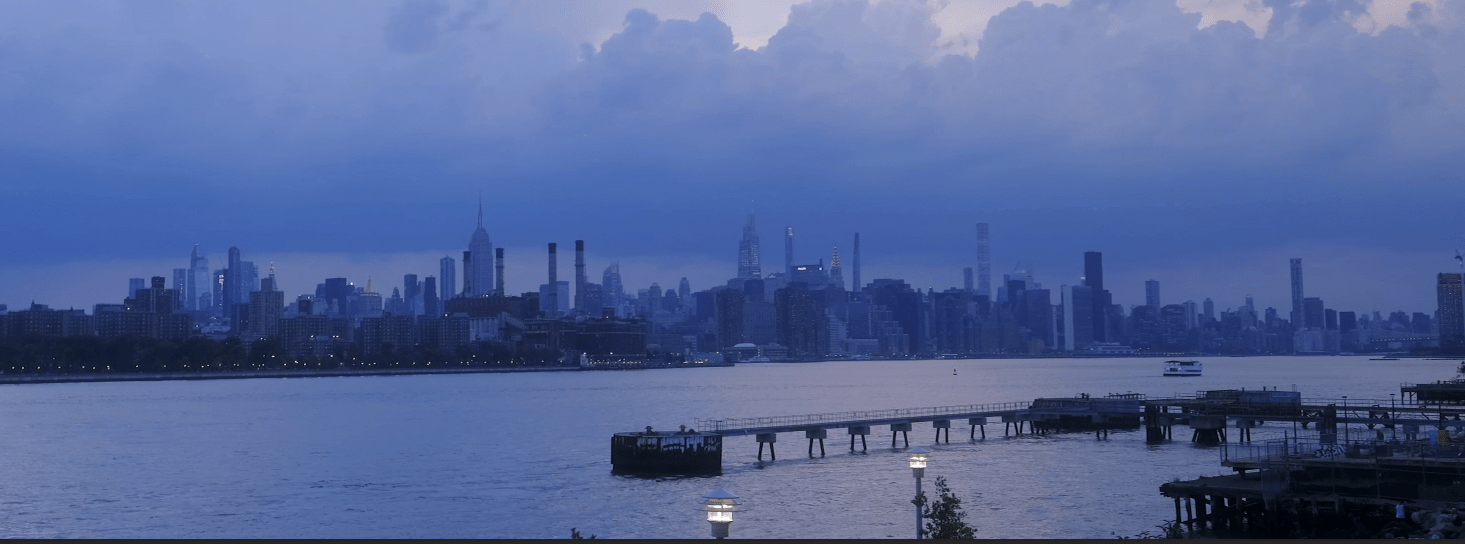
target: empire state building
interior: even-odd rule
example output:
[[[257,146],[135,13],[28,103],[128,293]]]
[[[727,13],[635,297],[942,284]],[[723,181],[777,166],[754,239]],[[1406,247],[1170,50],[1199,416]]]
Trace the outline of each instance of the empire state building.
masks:
[[[490,237],[483,224],[483,217],[482,206],[480,201],[477,229],[471,235],[468,252],[466,252],[464,262],[464,292],[467,296],[474,297],[486,296],[492,294],[495,288],[494,279],[494,252]]]

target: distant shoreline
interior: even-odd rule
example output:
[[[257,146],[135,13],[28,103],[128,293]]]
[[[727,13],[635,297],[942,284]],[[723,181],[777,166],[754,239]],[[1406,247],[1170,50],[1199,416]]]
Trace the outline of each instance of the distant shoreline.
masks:
[[[533,367],[510,367],[446,368],[438,369],[422,368],[382,370],[357,370],[353,369],[315,370],[245,371],[233,372],[228,371],[183,373],[149,373],[127,374],[120,373],[61,375],[0,375],[0,385],[56,383],[123,382],[193,380],[336,377],[456,374],[582,371],[580,367],[561,367],[537,366]]]
[[[381,369],[338,369],[247,371],[184,372],[170,373],[124,373],[49,375],[10,375],[0,374],[0,385],[60,383],[179,381],[242,379],[345,377],[421,375],[500,373],[605,371],[717,367],[729,367],[734,365],[725,363],[707,364],[685,364],[668,366],[613,367],[547,366]]]

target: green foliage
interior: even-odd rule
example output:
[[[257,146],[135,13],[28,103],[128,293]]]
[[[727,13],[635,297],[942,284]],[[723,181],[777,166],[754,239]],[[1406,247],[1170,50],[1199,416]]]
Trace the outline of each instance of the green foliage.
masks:
[[[1172,521],[1167,521],[1156,527],[1162,531],[1158,534],[1147,531],[1142,532],[1134,537],[1122,536],[1116,538],[1121,539],[1181,539],[1186,537],[1180,524]]]
[[[961,500],[952,493],[944,477],[938,476],[935,481],[938,498],[933,501],[928,501],[923,493],[914,502],[923,509],[923,514],[926,521],[924,529],[927,538],[936,539],[974,539],[976,530],[965,522],[966,513],[961,510]]]

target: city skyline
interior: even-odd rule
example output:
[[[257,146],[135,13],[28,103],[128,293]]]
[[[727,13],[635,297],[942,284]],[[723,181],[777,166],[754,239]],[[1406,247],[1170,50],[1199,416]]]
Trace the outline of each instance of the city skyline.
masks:
[[[996,0],[948,4],[918,1],[766,3],[581,2],[577,21],[545,6],[462,2],[360,2],[351,9],[283,2],[182,4],[97,1],[83,9],[19,0],[0,5],[0,37],[17,44],[0,109],[12,122],[0,145],[7,166],[0,196],[19,205],[0,215],[0,230],[19,233],[0,256],[0,300],[71,305],[109,297],[125,278],[167,274],[195,243],[217,267],[231,245],[243,248],[258,266],[279,262],[283,288],[300,293],[320,277],[381,278],[432,274],[437,259],[461,256],[462,218],[480,193],[493,247],[507,249],[510,292],[532,290],[543,280],[515,260],[548,243],[588,239],[591,270],[619,259],[629,284],[722,281],[728,227],[755,211],[768,227],[794,227],[801,259],[811,262],[863,233],[865,278],[898,277],[929,287],[961,285],[963,268],[974,267],[972,224],[991,224],[993,277],[1026,260],[1046,285],[1077,281],[1083,270],[1072,255],[1101,249],[1115,265],[1108,283],[1118,301],[1142,301],[1143,280],[1163,281],[1166,295],[1235,307],[1246,294],[1279,308],[1288,298],[1276,263],[1299,257],[1310,263],[1308,285],[1343,308],[1429,307],[1428,276],[1452,269],[1447,256],[1461,245],[1456,194],[1464,168],[1465,9],[1459,2],[1239,2],[1075,0],[1064,5]],[[765,271],[784,263],[767,251]],[[264,41],[248,29],[276,28]]]
[[[1026,270],[1022,273],[1032,273],[1034,281],[1053,289],[1063,286],[1083,286],[1088,282],[1086,269],[1103,271],[1098,281],[1098,289],[1111,293],[1112,303],[1128,308],[1146,305],[1150,302],[1151,288],[1158,289],[1158,284],[1165,283],[1167,296],[1163,304],[1193,303],[1198,305],[1205,299],[1213,299],[1219,310],[1241,308],[1252,304],[1258,297],[1253,293],[1284,292],[1287,297],[1271,302],[1262,296],[1263,302],[1254,304],[1255,308],[1275,307],[1286,320],[1293,321],[1294,306],[1300,307],[1302,299],[1298,290],[1301,286],[1292,276],[1298,271],[1297,266],[1308,259],[1292,257],[1286,259],[1286,269],[1274,276],[1285,284],[1279,288],[1270,285],[1248,286],[1238,286],[1247,293],[1238,296],[1234,304],[1222,294],[1210,294],[1203,286],[1191,285],[1201,295],[1191,296],[1173,294],[1173,284],[1168,281],[1153,279],[1154,275],[1140,270],[1123,271],[1122,265],[1097,256],[1106,252],[1087,251],[1075,259],[1079,274],[1066,278],[1058,278],[1041,272],[1042,267],[1035,267],[1038,271]],[[297,295],[314,293],[316,284],[328,277],[344,277],[350,283],[365,287],[367,281],[374,281],[384,298],[393,289],[404,289],[400,279],[405,276],[426,278],[433,277],[439,286],[443,283],[445,260],[456,254],[462,255],[462,250],[444,250],[436,253],[450,256],[431,263],[415,263],[395,262],[390,264],[405,272],[380,274],[371,271],[381,269],[380,265],[375,266],[369,261],[358,261],[346,266],[327,264],[324,269],[337,271],[314,277],[284,275],[276,278],[273,272],[276,266],[290,263],[271,260],[265,265],[257,264],[258,260],[246,260],[241,256],[243,249],[232,245],[220,261],[220,268],[226,268],[235,261],[246,270],[246,282],[252,282],[252,287],[238,286],[243,291],[236,299],[247,300],[247,291],[260,289],[258,268],[270,268],[276,290],[284,292],[288,301]],[[638,269],[642,271],[625,282],[625,288],[633,297],[636,289],[656,283],[675,285],[678,279],[688,279],[697,291],[721,285],[745,272],[744,268],[739,264],[747,253],[746,242],[735,248],[736,253],[720,264],[714,258],[691,269],[701,273],[694,276],[684,275],[674,279],[667,274],[656,275],[636,261],[596,256],[594,240],[590,240],[591,249],[584,254],[586,270],[599,270],[607,266],[620,266],[623,261],[630,263],[633,270]],[[508,251],[504,271],[506,285],[505,293],[509,295],[540,291],[548,278],[544,265],[546,254],[545,246],[540,245],[531,253],[525,254],[529,248],[515,248]],[[1415,307],[1405,306],[1395,302],[1366,308],[1349,306],[1338,301],[1348,299],[1348,291],[1330,292],[1324,287],[1309,287],[1305,294],[1324,297],[1330,307],[1367,314],[1376,311],[1386,314],[1392,311],[1432,311],[1436,296],[1432,272],[1427,287],[1411,286],[1418,290],[1426,291],[1425,304]],[[933,289],[939,292],[949,288],[963,288],[965,269],[950,270],[951,279],[945,283],[925,285],[899,274],[873,273],[866,267],[862,273],[867,284],[877,279],[895,279],[909,282],[920,290]],[[97,303],[114,303],[122,297],[106,298],[106,294],[90,302],[71,304],[64,302],[65,296],[20,301],[0,299],[0,304],[6,304],[12,309],[20,309],[32,302],[46,304],[54,308],[88,308]],[[175,274],[168,283],[169,288],[175,288],[177,267],[144,274],[139,277],[120,274],[118,285],[125,286],[128,281],[133,282],[132,289],[140,286],[151,276]],[[477,244],[485,244],[489,234],[481,221],[461,248],[469,248]],[[209,254],[200,250],[196,244],[187,257],[191,266],[207,266]],[[1116,285],[1104,277],[1146,277],[1135,286]],[[792,227],[778,228],[784,239],[785,258],[793,248]],[[977,247],[978,237],[990,237],[988,223],[980,223],[970,247]],[[742,228],[742,236],[746,238],[750,227],[755,227],[754,248],[757,249],[755,219],[756,214],[750,214]],[[1460,272],[1459,261],[1452,256],[1447,260],[1452,266],[1440,268],[1437,272]],[[995,272],[993,298],[1001,284],[1001,277],[1011,271],[999,268]],[[794,262],[815,261],[825,257],[795,253]],[[1327,278],[1327,273],[1316,269],[1316,264],[1309,263],[1308,278],[1319,275]],[[571,264],[561,262],[558,267],[563,278]],[[762,271],[760,277],[765,277],[771,274],[786,274],[784,269],[773,271]],[[931,270],[924,270],[925,274],[917,273],[914,277],[935,277]],[[1016,259],[1018,266],[1033,266],[1031,261]],[[885,263],[885,269],[902,269],[897,266],[890,266],[888,260],[876,260]],[[456,293],[465,295],[469,286],[459,286]],[[979,248],[969,256],[972,263],[977,261]],[[720,268],[729,269],[721,280],[717,279]],[[368,270],[364,275],[350,274],[349,270]],[[455,277],[464,273],[461,267],[452,270]],[[1091,255],[1101,260],[1093,263],[1088,262]],[[115,290],[126,295],[128,289],[123,287]],[[463,267],[462,262],[454,260],[454,266]],[[570,297],[579,297],[572,288]],[[428,251],[416,253],[422,255],[435,253]],[[857,237],[860,233],[851,233],[851,239]],[[506,250],[501,246],[497,250],[502,253]],[[188,292],[185,283],[181,292]],[[494,292],[491,286],[485,294]],[[490,255],[495,248],[489,245]],[[662,272],[676,273],[677,269]],[[515,257],[528,260],[519,262]],[[837,246],[831,246],[832,250],[837,251]],[[77,298],[85,295],[73,294]]]

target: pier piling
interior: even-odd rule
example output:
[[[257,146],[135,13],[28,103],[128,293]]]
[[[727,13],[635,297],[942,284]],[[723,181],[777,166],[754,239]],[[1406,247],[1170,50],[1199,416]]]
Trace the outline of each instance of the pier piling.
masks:
[[[813,449],[814,441],[818,439],[820,452],[820,457],[825,457],[824,440],[827,436],[827,430],[823,429],[812,429],[805,432],[806,437],[809,441],[809,456],[813,458]]]
[[[759,444],[758,460],[762,461],[762,456],[763,444],[768,444],[770,460],[776,460],[776,454],[774,449],[774,445],[776,442],[776,433],[769,433],[765,434],[756,434],[756,440]]]
[[[902,433],[905,441],[905,447],[909,449],[909,439],[908,434],[912,428],[912,423],[896,423],[891,425],[892,435],[892,448],[896,448],[896,433]]]

